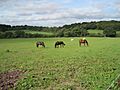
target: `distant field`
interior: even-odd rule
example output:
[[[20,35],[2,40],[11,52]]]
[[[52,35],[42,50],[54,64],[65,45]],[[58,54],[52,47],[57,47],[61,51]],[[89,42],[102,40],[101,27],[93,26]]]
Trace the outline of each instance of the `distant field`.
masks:
[[[103,31],[104,30],[88,30],[89,33],[101,33],[102,35]],[[120,31],[116,31],[117,34],[120,34]]]
[[[54,33],[50,32],[36,31],[24,30],[20,30],[23,31],[26,33],[37,34],[51,35],[54,35]],[[16,31],[12,31],[10,32],[14,32]]]
[[[18,81],[18,84],[16,88],[16,90],[106,90],[112,82],[120,73],[120,38],[91,38],[87,37],[87,39],[89,43],[89,47],[79,47],[78,40],[79,42],[79,38],[72,38],[75,40],[71,41],[71,38],[43,38],[21,39],[0,39],[0,72],[2,72],[14,70],[22,70],[27,72],[21,77],[23,78]],[[58,40],[63,40],[65,43],[67,45],[63,48],[54,48],[54,43]],[[37,49],[35,45],[36,41],[44,41],[46,46],[46,48],[40,47],[38,48]],[[116,87],[115,87],[110,90],[120,90]]]
[[[53,35],[53,33],[47,32],[35,31],[31,31],[23,30],[27,33],[36,34],[40,34],[49,35]]]
[[[97,33],[95,34],[100,33],[101,33],[102,35],[103,31],[104,30],[88,30],[89,33]]]
[[[117,31],[116,33],[119,37],[120,35],[120,31]]]

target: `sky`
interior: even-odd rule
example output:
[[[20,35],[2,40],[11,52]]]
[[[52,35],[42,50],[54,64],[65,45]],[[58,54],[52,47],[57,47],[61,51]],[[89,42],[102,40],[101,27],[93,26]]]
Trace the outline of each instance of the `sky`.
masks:
[[[0,0],[0,24],[19,25],[23,25],[42,26],[61,26],[67,24],[77,23],[82,22],[101,21],[106,20],[106,21],[113,20],[120,20],[120,0]]]

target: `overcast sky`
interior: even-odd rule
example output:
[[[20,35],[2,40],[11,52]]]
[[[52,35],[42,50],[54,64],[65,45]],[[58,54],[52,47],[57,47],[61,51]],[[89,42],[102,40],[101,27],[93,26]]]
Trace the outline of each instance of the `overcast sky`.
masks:
[[[69,24],[79,22],[93,21],[110,20],[120,20],[120,0],[0,0],[0,22],[1,24],[20,25],[26,25],[45,26],[60,26],[65,24]]]

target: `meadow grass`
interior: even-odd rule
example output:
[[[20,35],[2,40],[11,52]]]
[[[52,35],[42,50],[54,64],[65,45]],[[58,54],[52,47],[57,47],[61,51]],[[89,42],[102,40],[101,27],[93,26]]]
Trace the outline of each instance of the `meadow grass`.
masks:
[[[0,72],[10,71],[15,70],[22,70],[26,71],[22,77],[23,78],[18,81],[18,83],[16,87],[17,90],[29,90],[27,89],[34,90],[106,90],[114,79],[120,74],[120,53],[119,55],[120,50],[119,46],[120,42],[120,38],[97,38],[93,37],[91,38],[87,37],[86,39],[87,39],[89,43],[89,47],[85,47],[83,46],[79,47],[79,43],[78,42],[80,38],[72,38],[75,40],[71,41],[72,36],[71,38],[45,38],[15,39],[0,39]],[[54,48],[54,44],[57,40],[61,40],[65,42],[65,44],[66,44],[64,48]],[[44,41],[46,46],[46,48],[41,47],[37,48],[34,44],[38,41]]]
[[[25,33],[35,34],[39,34],[50,35],[54,35],[54,34],[50,32],[46,32],[36,31],[25,30],[24,29]]]
[[[102,34],[103,32],[103,30],[93,30],[91,29],[87,31],[90,33],[97,33],[95,34],[100,33]]]

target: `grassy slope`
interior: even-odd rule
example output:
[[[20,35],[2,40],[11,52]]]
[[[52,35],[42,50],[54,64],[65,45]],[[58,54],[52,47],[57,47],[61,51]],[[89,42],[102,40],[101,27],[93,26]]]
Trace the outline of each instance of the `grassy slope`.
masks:
[[[120,38],[87,38],[91,46],[87,47],[79,47],[78,42],[79,38],[75,38],[71,43],[70,39],[72,38],[47,38],[43,39],[41,38],[39,39],[1,39],[0,42],[0,72],[3,72],[9,70],[14,70],[18,69],[27,71],[24,75],[23,79],[19,81],[19,83],[17,87],[18,90],[26,90],[31,88],[33,90],[43,90],[41,89],[50,90],[52,87],[54,90],[61,89],[68,90],[68,88],[70,88],[80,90],[80,89],[85,90],[105,90],[116,76],[119,74],[120,70],[119,71],[120,65],[120,56],[119,54],[120,50],[119,48]],[[65,48],[59,48],[55,49],[54,46],[54,42],[58,40],[64,40],[66,44]],[[46,45],[46,48],[36,48],[35,46],[35,42],[38,41],[44,41]],[[10,52],[6,52],[9,48]]]
[[[90,33],[97,33],[95,34],[100,33],[102,34],[103,32],[103,30],[93,30],[91,29],[87,31]]]
[[[53,33],[47,32],[35,31],[23,30],[27,33],[36,34],[42,34],[49,35],[53,35]]]
[[[24,30],[20,30],[23,31],[26,33],[34,34],[38,34],[49,35],[54,35],[54,33],[50,32],[37,31]],[[14,32],[16,31],[12,31],[10,32]],[[9,32],[9,31],[8,30],[8,32]]]
[[[87,31],[90,33],[101,33],[102,35],[103,31],[104,30],[93,30],[91,29]],[[120,34],[120,31],[116,31],[116,33]]]

